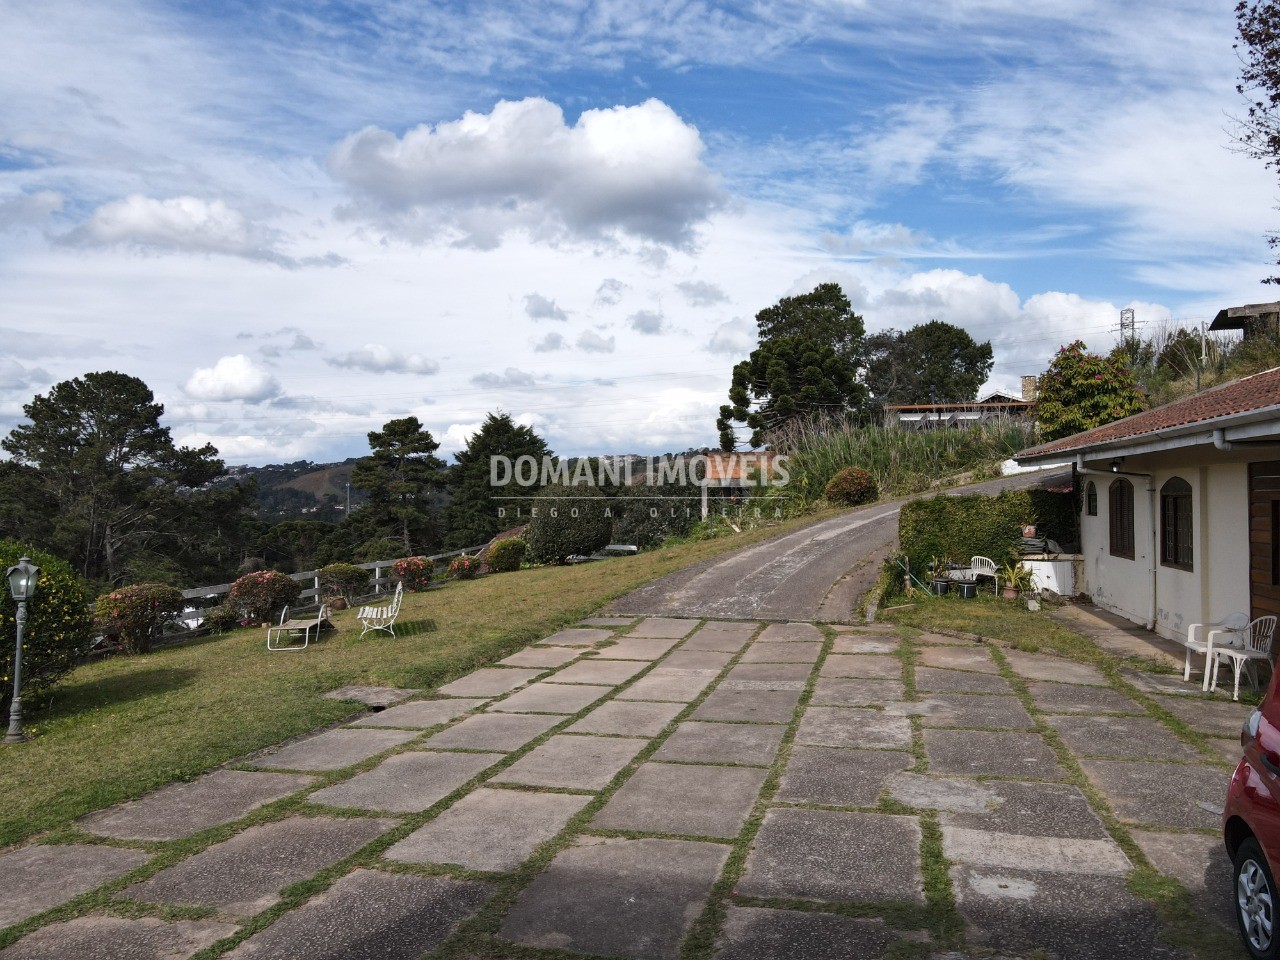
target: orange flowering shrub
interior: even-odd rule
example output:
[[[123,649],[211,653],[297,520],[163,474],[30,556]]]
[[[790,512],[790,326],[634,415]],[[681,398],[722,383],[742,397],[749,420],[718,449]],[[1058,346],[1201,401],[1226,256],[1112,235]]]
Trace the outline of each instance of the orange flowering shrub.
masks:
[[[283,608],[295,602],[302,590],[301,583],[281,573],[274,571],[256,571],[245,575],[236,581],[229,592],[227,602],[239,609],[242,620],[252,623],[264,622],[276,619]]]
[[[140,584],[119,588],[100,597],[95,606],[95,625],[107,636],[117,638],[127,653],[138,654],[147,652],[162,633],[165,626],[175,620],[185,605],[181,592],[173,587],[161,584]]]
[[[403,584],[406,591],[415,592],[426,589],[433,578],[432,562],[425,557],[418,556],[399,560],[394,563],[392,568],[395,575]]]

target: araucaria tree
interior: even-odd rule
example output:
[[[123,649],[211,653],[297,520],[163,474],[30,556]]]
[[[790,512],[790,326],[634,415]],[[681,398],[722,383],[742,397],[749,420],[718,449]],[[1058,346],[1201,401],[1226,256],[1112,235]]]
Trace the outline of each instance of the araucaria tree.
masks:
[[[445,463],[434,454],[440,446],[415,416],[388,421],[380,431],[371,431],[368,435],[371,451],[370,455],[359,460],[352,473],[351,484],[368,492],[369,502],[353,519],[402,545],[407,556],[428,552],[440,543],[440,533],[435,500],[445,485]]]
[[[758,313],[759,345],[747,359],[734,366],[728,405],[721,406],[717,424],[722,450],[733,450],[738,444],[734,423],[741,423],[751,430],[750,445],[763,446],[769,434],[797,418],[820,412],[865,411],[869,394],[857,376],[863,360],[865,326],[837,284],[821,284],[809,294],[786,298]]]
[[[1236,137],[1243,151],[1254,158],[1263,160],[1272,170],[1280,170],[1280,4],[1271,0],[1260,2],[1245,2],[1236,5],[1237,26],[1240,42],[1234,45],[1242,60],[1242,69],[1237,90],[1248,101],[1247,114],[1238,119]],[[1280,235],[1272,235],[1267,238],[1273,249],[1280,245]],[[1271,276],[1264,281],[1270,283],[1280,283],[1280,276]]]
[[[1040,427],[1042,440],[1049,441],[1072,435],[1143,411],[1146,407],[1145,398],[1136,386],[1131,371],[1124,365],[1088,352],[1084,342],[1076,341],[1060,349],[1048,369],[1039,379],[1034,412]]]
[[[159,423],[164,410],[143,381],[118,372],[98,372],[60,383],[23,407],[29,423],[17,426],[0,444],[18,466],[39,478],[48,504],[56,510],[52,516],[32,518],[32,524],[45,532],[54,551],[67,558],[82,577],[98,586],[115,586],[129,579],[180,579],[211,565],[209,543],[221,543],[230,554],[236,547],[227,537],[244,519],[248,493],[237,486],[211,486],[225,471],[211,444],[197,449],[175,447],[168,429]]]
[[[869,336],[866,341],[868,358],[866,383],[878,404],[914,404],[934,402],[964,403],[974,401],[981,386],[987,379],[993,365],[993,353],[990,342],[978,343],[962,328],[936,319],[902,332],[889,330]]]
[[[466,447],[454,455],[456,463],[449,475],[450,501],[446,515],[447,538],[445,544],[447,550],[486,544],[493,536],[517,523],[518,509],[523,507],[526,515],[533,499],[522,500],[504,499],[527,491],[515,485],[496,489],[491,485],[491,457],[507,457],[513,462],[522,456],[531,456],[540,464],[551,452],[545,441],[531,427],[515,423],[509,414],[490,413],[481,427],[469,440]],[[499,516],[499,507],[505,508],[506,518]]]

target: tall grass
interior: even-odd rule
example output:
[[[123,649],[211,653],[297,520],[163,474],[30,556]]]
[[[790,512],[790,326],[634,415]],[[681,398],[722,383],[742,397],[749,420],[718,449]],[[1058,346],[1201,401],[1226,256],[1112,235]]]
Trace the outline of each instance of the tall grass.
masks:
[[[787,491],[813,501],[821,497],[828,482],[841,469],[858,466],[874,475],[882,495],[901,495],[924,491],[937,481],[968,471],[991,469],[994,476],[994,465],[1037,442],[1034,425],[1016,419],[1002,418],[962,428],[919,431],[856,422],[853,418],[825,416],[791,423],[773,438],[773,448],[789,455],[788,468],[792,476]]]

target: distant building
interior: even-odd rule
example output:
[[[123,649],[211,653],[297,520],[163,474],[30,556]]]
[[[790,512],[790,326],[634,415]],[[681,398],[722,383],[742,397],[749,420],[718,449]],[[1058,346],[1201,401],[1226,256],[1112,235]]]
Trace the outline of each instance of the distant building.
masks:
[[[1246,341],[1259,336],[1269,336],[1274,337],[1280,334],[1280,302],[1244,305],[1220,310],[1210,325],[1209,330],[1214,332],[1239,330],[1243,332],[1243,337]]]
[[[1036,393],[1037,377],[1025,375],[1022,379],[1022,397],[1016,397],[1006,392],[993,392],[971,403],[942,403],[895,405],[885,405],[883,412],[884,426],[895,426],[909,430],[951,429],[964,427],[997,419],[1014,417],[1030,419]]]

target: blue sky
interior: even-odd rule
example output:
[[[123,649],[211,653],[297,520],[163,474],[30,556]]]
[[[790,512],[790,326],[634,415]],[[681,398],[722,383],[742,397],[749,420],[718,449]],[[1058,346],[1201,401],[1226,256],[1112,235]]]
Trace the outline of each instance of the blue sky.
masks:
[[[559,452],[656,452],[712,443],[732,364],[752,349],[756,310],[825,281],[840,282],[872,330],[945,319],[994,344],[992,387],[1010,388],[1074,337],[1107,349],[1121,307],[1132,306],[1146,327],[1211,317],[1222,306],[1272,299],[1265,234],[1277,225],[1275,176],[1230,148],[1230,115],[1239,111],[1232,3],[1134,3],[948,0],[925,3],[840,0],[722,5],[692,2],[117,3],[108,7],[55,0],[0,9],[0,430],[18,421],[23,403],[56,381],[97,369],[121,369],[151,384],[179,441],[216,444],[230,463],[360,455],[366,432],[394,416],[417,415],[451,451],[495,408],[535,425]]]

